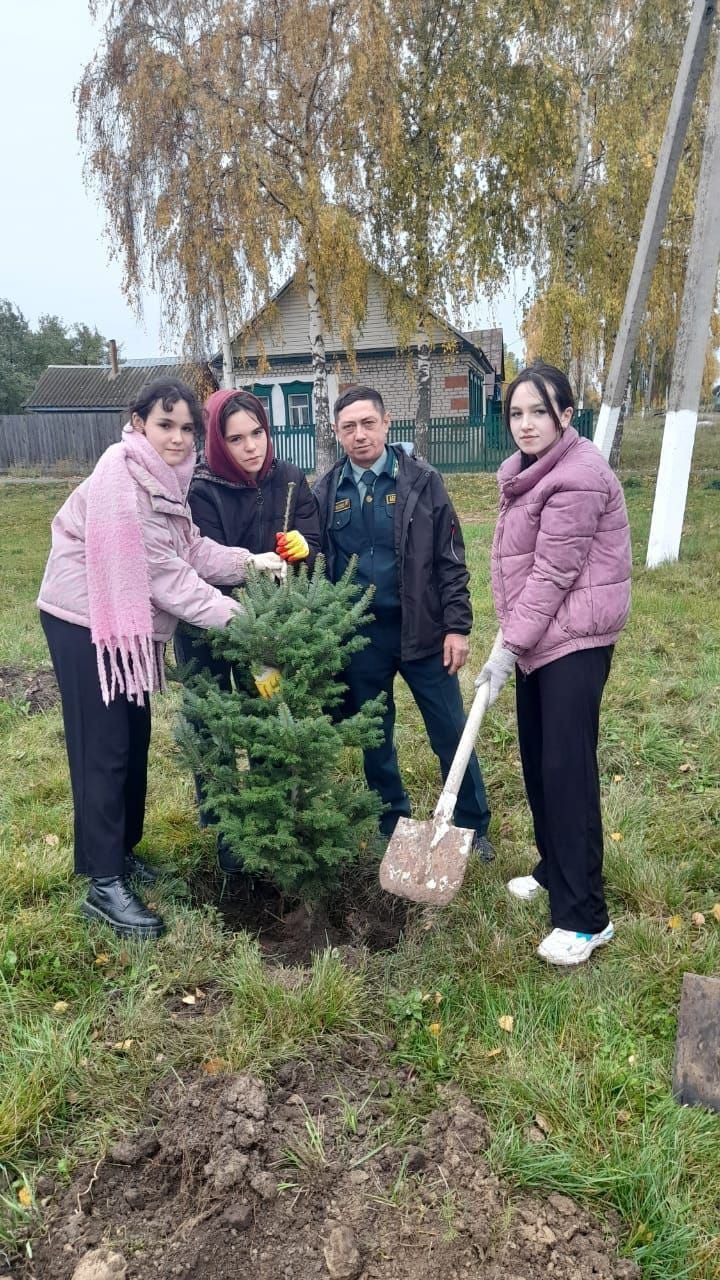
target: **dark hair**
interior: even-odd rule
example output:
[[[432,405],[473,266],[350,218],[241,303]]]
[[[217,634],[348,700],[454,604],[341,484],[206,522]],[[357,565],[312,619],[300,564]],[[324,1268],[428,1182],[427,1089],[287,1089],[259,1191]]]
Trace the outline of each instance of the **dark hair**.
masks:
[[[520,384],[530,382],[538,392],[557,429],[561,430],[561,423],[548,391],[548,387],[552,388],[559,408],[561,412],[570,407],[575,409],[575,401],[571,386],[566,374],[556,367],[539,360],[522,370],[509,385],[505,393],[503,417],[506,428],[510,431],[510,412],[513,395]]]
[[[253,393],[246,391],[238,391],[223,403],[219,416],[219,427],[224,439],[228,418],[233,414],[239,411],[244,411],[251,415],[265,431],[269,435],[269,424],[266,411],[261,401]]]
[[[178,402],[183,401],[187,403],[193,422],[196,438],[202,436],[203,428],[203,413],[198,398],[190,387],[179,379],[169,378],[155,379],[143,387],[135,401],[129,407],[130,418],[135,413],[145,422],[154,406],[159,401],[166,412],[170,412]]]
[[[384,416],[385,408],[383,399],[378,391],[370,387],[362,385],[357,385],[347,388],[335,402],[333,411],[335,423],[343,409],[356,402],[364,400],[372,402],[376,409]]]

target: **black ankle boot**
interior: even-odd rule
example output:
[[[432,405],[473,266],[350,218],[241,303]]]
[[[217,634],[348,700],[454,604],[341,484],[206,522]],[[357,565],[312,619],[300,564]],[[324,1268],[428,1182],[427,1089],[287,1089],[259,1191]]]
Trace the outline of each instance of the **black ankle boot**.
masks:
[[[80,913],[90,919],[99,920],[111,926],[120,936],[153,939],[158,938],[165,930],[164,921],[150,910],[131,890],[123,877],[92,878],[86,900],[80,905]]]
[[[131,850],[126,854],[125,861],[125,877],[134,879],[140,884],[148,886],[153,885],[157,882],[159,873],[156,868],[147,863],[136,855]]]
[[[217,859],[219,868],[224,875],[229,876],[237,876],[246,875],[243,863],[236,858],[223,838],[219,837],[217,843]]]

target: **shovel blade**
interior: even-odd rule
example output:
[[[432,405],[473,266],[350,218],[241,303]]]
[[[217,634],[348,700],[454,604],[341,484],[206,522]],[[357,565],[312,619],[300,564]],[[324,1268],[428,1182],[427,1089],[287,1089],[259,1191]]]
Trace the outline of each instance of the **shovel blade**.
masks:
[[[685,1105],[700,1105],[720,1112],[720,979],[685,972],[683,976],[673,1074],[673,1093],[677,1101]]]
[[[380,866],[380,884],[384,890],[415,902],[443,906],[453,899],[462,884],[475,831],[433,821],[418,821],[400,817]]]

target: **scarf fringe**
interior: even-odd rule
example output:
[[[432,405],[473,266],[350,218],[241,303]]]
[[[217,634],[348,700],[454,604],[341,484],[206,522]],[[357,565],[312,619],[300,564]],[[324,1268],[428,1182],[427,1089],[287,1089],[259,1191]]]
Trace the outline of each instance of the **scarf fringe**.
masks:
[[[157,645],[151,637],[125,636],[103,638],[92,636],[96,648],[98,672],[103,700],[107,706],[118,692],[125,694],[128,700],[136,701],[138,705],[145,705],[145,694],[150,694],[154,689],[163,687],[164,682]]]

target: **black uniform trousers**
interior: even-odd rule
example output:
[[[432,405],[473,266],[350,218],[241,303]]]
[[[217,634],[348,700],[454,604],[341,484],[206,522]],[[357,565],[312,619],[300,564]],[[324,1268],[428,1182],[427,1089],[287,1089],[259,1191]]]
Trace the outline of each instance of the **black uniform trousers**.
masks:
[[[125,875],[125,856],[142,838],[147,784],[147,767],[151,728],[149,697],[141,706],[118,693],[106,707],[102,699],[95,648],[88,628],[73,624],[41,611],[41,618],[60,691],[74,807],[75,873],[96,878]]]
[[[383,720],[382,746],[364,751],[364,767],[367,784],[388,806],[380,821],[381,832],[388,835],[392,833],[399,817],[410,815],[410,802],[401,780],[394,740],[395,710],[392,681],[398,672],[405,680],[421,713],[432,749],[439,760],[443,781],[447,776],[465,724],[465,714],[457,675],[450,676],[443,664],[442,652],[421,659],[402,661],[400,649],[400,620],[398,611],[395,617],[377,619],[365,628],[371,643],[353,655],[343,677],[349,687],[351,704],[357,709],[384,690],[387,696],[387,707]],[[484,836],[489,825],[490,815],[483,780],[474,752],[459,791],[454,822]]]
[[[553,927],[592,934],[604,930],[609,920],[602,883],[603,843],[597,751],[600,703],[612,662],[613,646],[575,651],[544,666],[526,676],[516,670],[516,701],[520,752],[526,790],[533,817],[535,840],[541,858],[532,875],[548,890]]]

